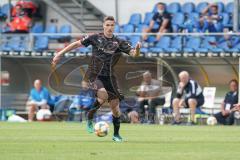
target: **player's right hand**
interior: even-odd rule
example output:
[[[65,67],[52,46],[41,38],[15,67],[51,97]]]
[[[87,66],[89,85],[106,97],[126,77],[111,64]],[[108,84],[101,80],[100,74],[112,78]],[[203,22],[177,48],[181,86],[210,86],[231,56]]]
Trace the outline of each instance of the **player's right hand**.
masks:
[[[54,66],[60,61],[60,57],[59,54],[56,54],[53,59],[52,62],[53,67]]]

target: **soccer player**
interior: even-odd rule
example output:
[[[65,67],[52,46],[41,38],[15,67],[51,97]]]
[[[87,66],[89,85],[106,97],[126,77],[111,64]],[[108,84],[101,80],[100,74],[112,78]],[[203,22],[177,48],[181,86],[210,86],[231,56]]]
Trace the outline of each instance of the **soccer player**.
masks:
[[[133,50],[131,46],[127,41],[120,39],[114,35],[113,35],[115,23],[114,17],[110,16],[104,17],[103,28],[103,33],[94,34],[86,37],[81,40],[72,43],[56,54],[51,64],[56,65],[60,59],[61,55],[79,47],[83,45],[86,47],[92,44],[92,55],[89,66],[84,78],[84,81],[88,82],[90,88],[94,89],[96,97],[96,100],[92,108],[88,111],[87,130],[89,133],[93,133],[93,119],[94,115],[99,108],[104,103],[108,100],[112,112],[114,131],[113,140],[118,142],[122,142],[122,138],[119,133],[120,125],[120,112],[119,105],[120,101],[124,98],[120,91],[118,87],[116,78],[114,74],[114,67],[116,63],[117,63],[123,52],[131,56],[136,57],[140,54],[140,41]]]

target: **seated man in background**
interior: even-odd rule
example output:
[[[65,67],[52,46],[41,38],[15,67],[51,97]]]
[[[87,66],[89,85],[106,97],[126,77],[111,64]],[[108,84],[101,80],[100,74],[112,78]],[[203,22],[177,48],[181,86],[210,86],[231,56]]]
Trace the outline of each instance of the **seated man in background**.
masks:
[[[145,114],[145,105],[148,105],[149,113],[149,117],[150,123],[154,123],[156,111],[156,107],[159,105],[163,105],[165,102],[165,98],[160,98],[160,83],[158,80],[152,79],[151,73],[147,71],[143,75],[143,81],[137,91],[138,99],[138,100],[140,104],[140,118],[142,122],[144,122]]]
[[[195,81],[191,79],[190,78],[189,74],[187,71],[183,71],[179,73],[179,79],[180,81],[178,86],[176,98],[174,98],[172,104],[173,104],[174,116],[174,120],[173,124],[176,125],[180,124],[180,108],[184,107],[183,106],[187,108],[190,108],[190,112],[191,116],[190,121],[191,119],[190,125],[191,125],[195,124],[194,119],[195,119],[195,115],[196,107],[199,107],[203,105],[204,103],[204,97],[203,95],[201,86]],[[185,95],[184,99],[183,96],[183,95]]]
[[[218,5],[216,4],[210,4],[209,6],[202,11],[202,16],[197,24],[197,31],[200,32],[207,32],[205,31],[212,32],[222,32],[223,28],[221,24],[222,16],[219,15],[218,10]]]
[[[171,21],[171,17],[169,13],[168,14],[165,8],[165,4],[160,2],[157,4],[157,8],[158,10],[154,15],[150,23],[149,27],[144,29],[143,32],[143,33],[163,33],[172,32]],[[160,39],[162,35],[160,34],[158,34],[156,37],[157,42],[159,39],[160,41]],[[148,36],[145,34],[143,34],[143,40],[147,40]],[[154,24],[157,23],[158,27],[159,28],[154,28]]]
[[[33,121],[34,119],[34,115],[36,110],[41,109],[51,109],[49,110],[53,111],[54,104],[51,99],[49,91],[48,92],[47,88],[43,87],[42,84],[41,80],[38,79],[34,81],[34,88],[31,89],[29,99],[27,103],[27,108],[29,112],[28,113],[28,119],[29,121]]]
[[[230,81],[229,84],[230,91],[226,94],[225,98],[221,105],[221,112],[218,113],[214,115],[218,122],[219,123],[225,125],[232,125],[234,122],[234,113],[237,109],[238,111],[238,106],[235,106],[233,105],[238,103],[238,81],[233,79],[233,80]]]

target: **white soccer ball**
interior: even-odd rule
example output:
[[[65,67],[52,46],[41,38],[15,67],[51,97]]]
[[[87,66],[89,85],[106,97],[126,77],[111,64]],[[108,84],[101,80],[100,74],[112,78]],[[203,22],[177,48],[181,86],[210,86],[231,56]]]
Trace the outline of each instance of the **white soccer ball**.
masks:
[[[41,109],[37,112],[36,117],[38,121],[50,121],[51,119],[52,114],[50,110],[48,109]]]
[[[109,127],[108,123],[107,123],[103,121],[96,123],[94,127],[94,131],[97,136],[102,137],[107,136],[107,135],[109,131]]]
[[[207,121],[207,125],[216,125],[217,123],[217,119],[215,117],[211,116],[212,117],[208,117]]]

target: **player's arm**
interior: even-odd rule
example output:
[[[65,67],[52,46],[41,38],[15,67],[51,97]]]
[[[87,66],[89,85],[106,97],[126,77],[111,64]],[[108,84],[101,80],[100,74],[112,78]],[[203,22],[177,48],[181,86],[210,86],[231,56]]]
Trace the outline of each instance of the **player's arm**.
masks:
[[[141,43],[139,41],[133,50],[132,48],[129,53],[132,57],[138,57],[140,54]]]
[[[68,52],[81,46],[81,40],[77,40],[79,41],[76,41],[70,44],[56,54],[53,59],[52,62],[53,65],[56,65],[60,59],[62,55]]]

